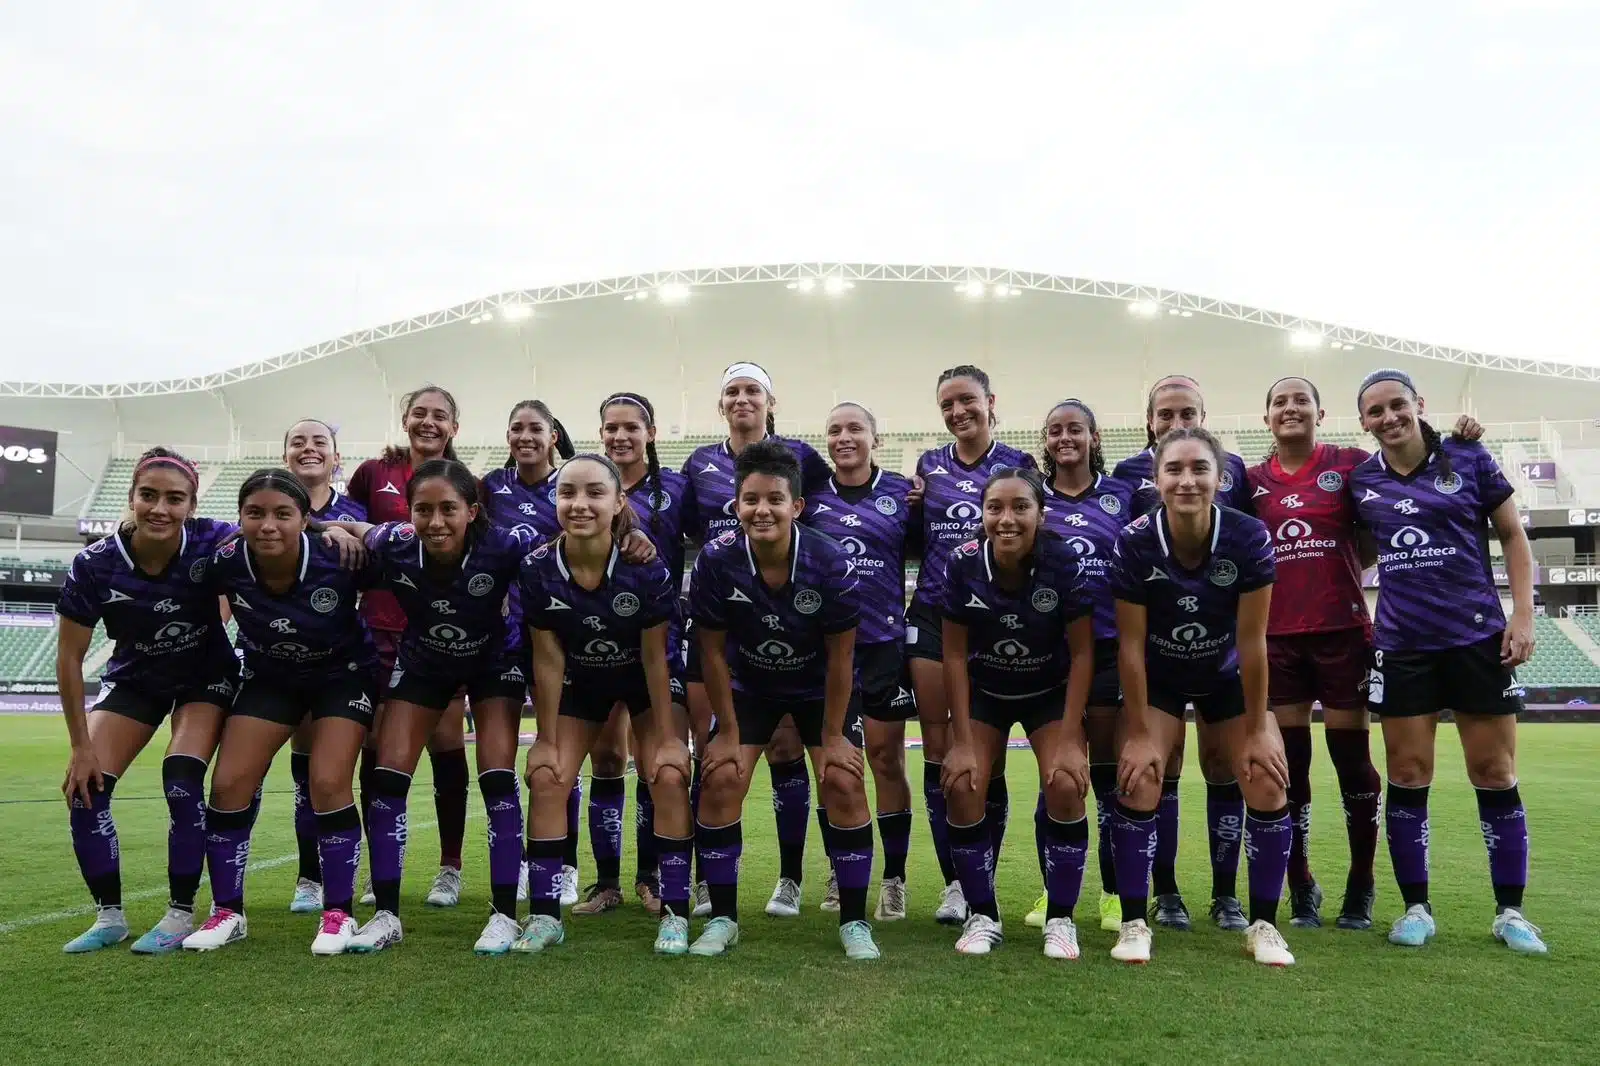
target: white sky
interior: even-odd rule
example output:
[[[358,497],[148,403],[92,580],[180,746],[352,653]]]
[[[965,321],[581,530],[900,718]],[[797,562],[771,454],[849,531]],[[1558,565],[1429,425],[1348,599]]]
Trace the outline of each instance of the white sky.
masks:
[[[975,263],[1159,284],[1428,341],[1600,364],[1592,337],[1600,239],[1600,14],[1590,2],[1210,0],[1125,3],[1001,0],[612,3],[75,2],[4,4],[0,34],[0,380],[126,380],[217,369],[500,290],[642,270],[812,259]]]

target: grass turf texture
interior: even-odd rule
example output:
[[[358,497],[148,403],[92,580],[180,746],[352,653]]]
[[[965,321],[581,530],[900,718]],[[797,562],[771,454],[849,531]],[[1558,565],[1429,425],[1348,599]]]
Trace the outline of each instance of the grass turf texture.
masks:
[[[894,1062],[1157,1061],[1177,1053],[1205,1062],[1578,1062],[1592,1054],[1595,973],[1600,972],[1600,905],[1590,890],[1600,851],[1591,816],[1600,727],[1532,724],[1521,731],[1520,758],[1533,838],[1533,882],[1526,905],[1554,951],[1545,959],[1516,958],[1487,935],[1492,909],[1483,845],[1453,730],[1442,729],[1433,807],[1433,898],[1441,935],[1421,951],[1387,946],[1383,933],[1401,908],[1380,846],[1378,930],[1361,935],[1332,930],[1345,870],[1344,831],[1331,770],[1318,737],[1312,862],[1328,894],[1323,931],[1286,930],[1300,964],[1285,972],[1256,967],[1240,954],[1242,937],[1209,928],[1202,783],[1197,771],[1184,775],[1180,881],[1198,925],[1189,935],[1158,931],[1151,966],[1113,964],[1094,912],[1098,880],[1092,854],[1078,916],[1084,959],[1050,963],[1022,918],[1040,891],[1031,820],[1037,778],[1029,752],[1010,752],[1012,816],[998,879],[1008,942],[985,960],[956,956],[953,932],[930,921],[939,883],[920,800],[920,759],[908,752],[915,802],[909,920],[876,928],[886,958],[875,964],[848,964],[837,943],[836,916],[819,912],[825,860],[815,829],[808,843],[804,916],[779,922],[761,912],[778,870],[765,767],[758,767],[746,810],[741,945],[726,959],[659,959],[649,952],[655,926],[634,901],[602,918],[568,918],[568,944],[537,957],[476,958],[470,950],[488,911],[481,800],[471,796],[463,905],[445,912],[421,905],[436,859],[436,831],[413,830],[404,893],[405,943],[379,956],[314,959],[308,950],[316,919],[286,913],[295,870],[287,759],[275,766],[254,840],[249,939],[219,952],[144,959],[120,947],[87,956],[63,956],[60,945],[87,926],[86,895],[75,867],[58,789],[67,751],[60,723],[46,717],[0,718],[0,953],[5,970],[0,1040],[38,1062],[504,1062],[527,1056],[542,1062]],[[161,734],[120,783],[115,804],[132,936],[142,934],[164,911],[166,809],[159,790]],[[415,823],[433,820],[426,758],[412,792]],[[630,788],[623,880],[633,868]],[[594,869],[584,837],[584,874]]]

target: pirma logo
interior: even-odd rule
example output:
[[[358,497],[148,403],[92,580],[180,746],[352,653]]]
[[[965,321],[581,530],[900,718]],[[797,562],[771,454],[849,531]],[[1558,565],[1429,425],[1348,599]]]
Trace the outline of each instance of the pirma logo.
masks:
[[[977,505],[969,501],[962,500],[948,506],[945,511],[946,517],[954,521],[968,522],[977,520],[981,515],[981,510]]]
[[[1181,644],[1191,644],[1206,638],[1209,632],[1203,624],[1196,622],[1188,622],[1176,626],[1172,631],[1172,640]]]
[[[1425,531],[1415,526],[1408,525],[1402,527],[1391,536],[1390,541],[1391,546],[1396,549],[1407,550],[1423,547],[1429,544],[1431,539]]]
[[[1312,531],[1307,522],[1298,518],[1290,518],[1280,524],[1276,532],[1276,538],[1280,541],[1292,541],[1311,536]]]

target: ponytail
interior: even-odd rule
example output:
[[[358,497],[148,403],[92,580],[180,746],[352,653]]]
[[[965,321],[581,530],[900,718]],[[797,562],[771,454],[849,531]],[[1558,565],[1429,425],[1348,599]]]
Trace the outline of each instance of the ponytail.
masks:
[[[1425,462],[1427,457],[1437,456],[1438,465],[1443,477],[1447,482],[1453,475],[1452,463],[1448,454],[1442,447],[1440,435],[1428,421],[1419,418],[1418,423],[1425,449]]]
[[[575,456],[575,448],[564,426],[553,414],[549,407],[541,400],[533,399],[517,402],[508,414],[508,423],[516,418],[519,411],[532,410],[549,425],[552,431],[553,441],[551,451],[565,461]],[[503,469],[515,469],[517,465],[515,454],[508,449],[508,454],[502,465]],[[553,469],[556,465],[553,456],[547,456],[547,461]]]

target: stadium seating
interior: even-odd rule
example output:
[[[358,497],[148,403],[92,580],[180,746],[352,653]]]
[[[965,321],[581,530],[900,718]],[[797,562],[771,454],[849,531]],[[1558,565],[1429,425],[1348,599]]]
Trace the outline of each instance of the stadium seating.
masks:
[[[83,514],[88,518],[111,519],[121,516],[127,507],[128,490],[135,463],[134,458],[122,459],[114,458],[108,461],[105,471],[91,501]]]
[[[1585,651],[1572,641],[1554,618],[1535,617],[1536,654],[1531,660],[1518,670],[1518,677],[1524,684],[1541,685],[1600,685],[1600,667],[1593,662]],[[1591,619],[1588,625],[1579,624],[1592,636],[1600,637],[1600,619]]]

